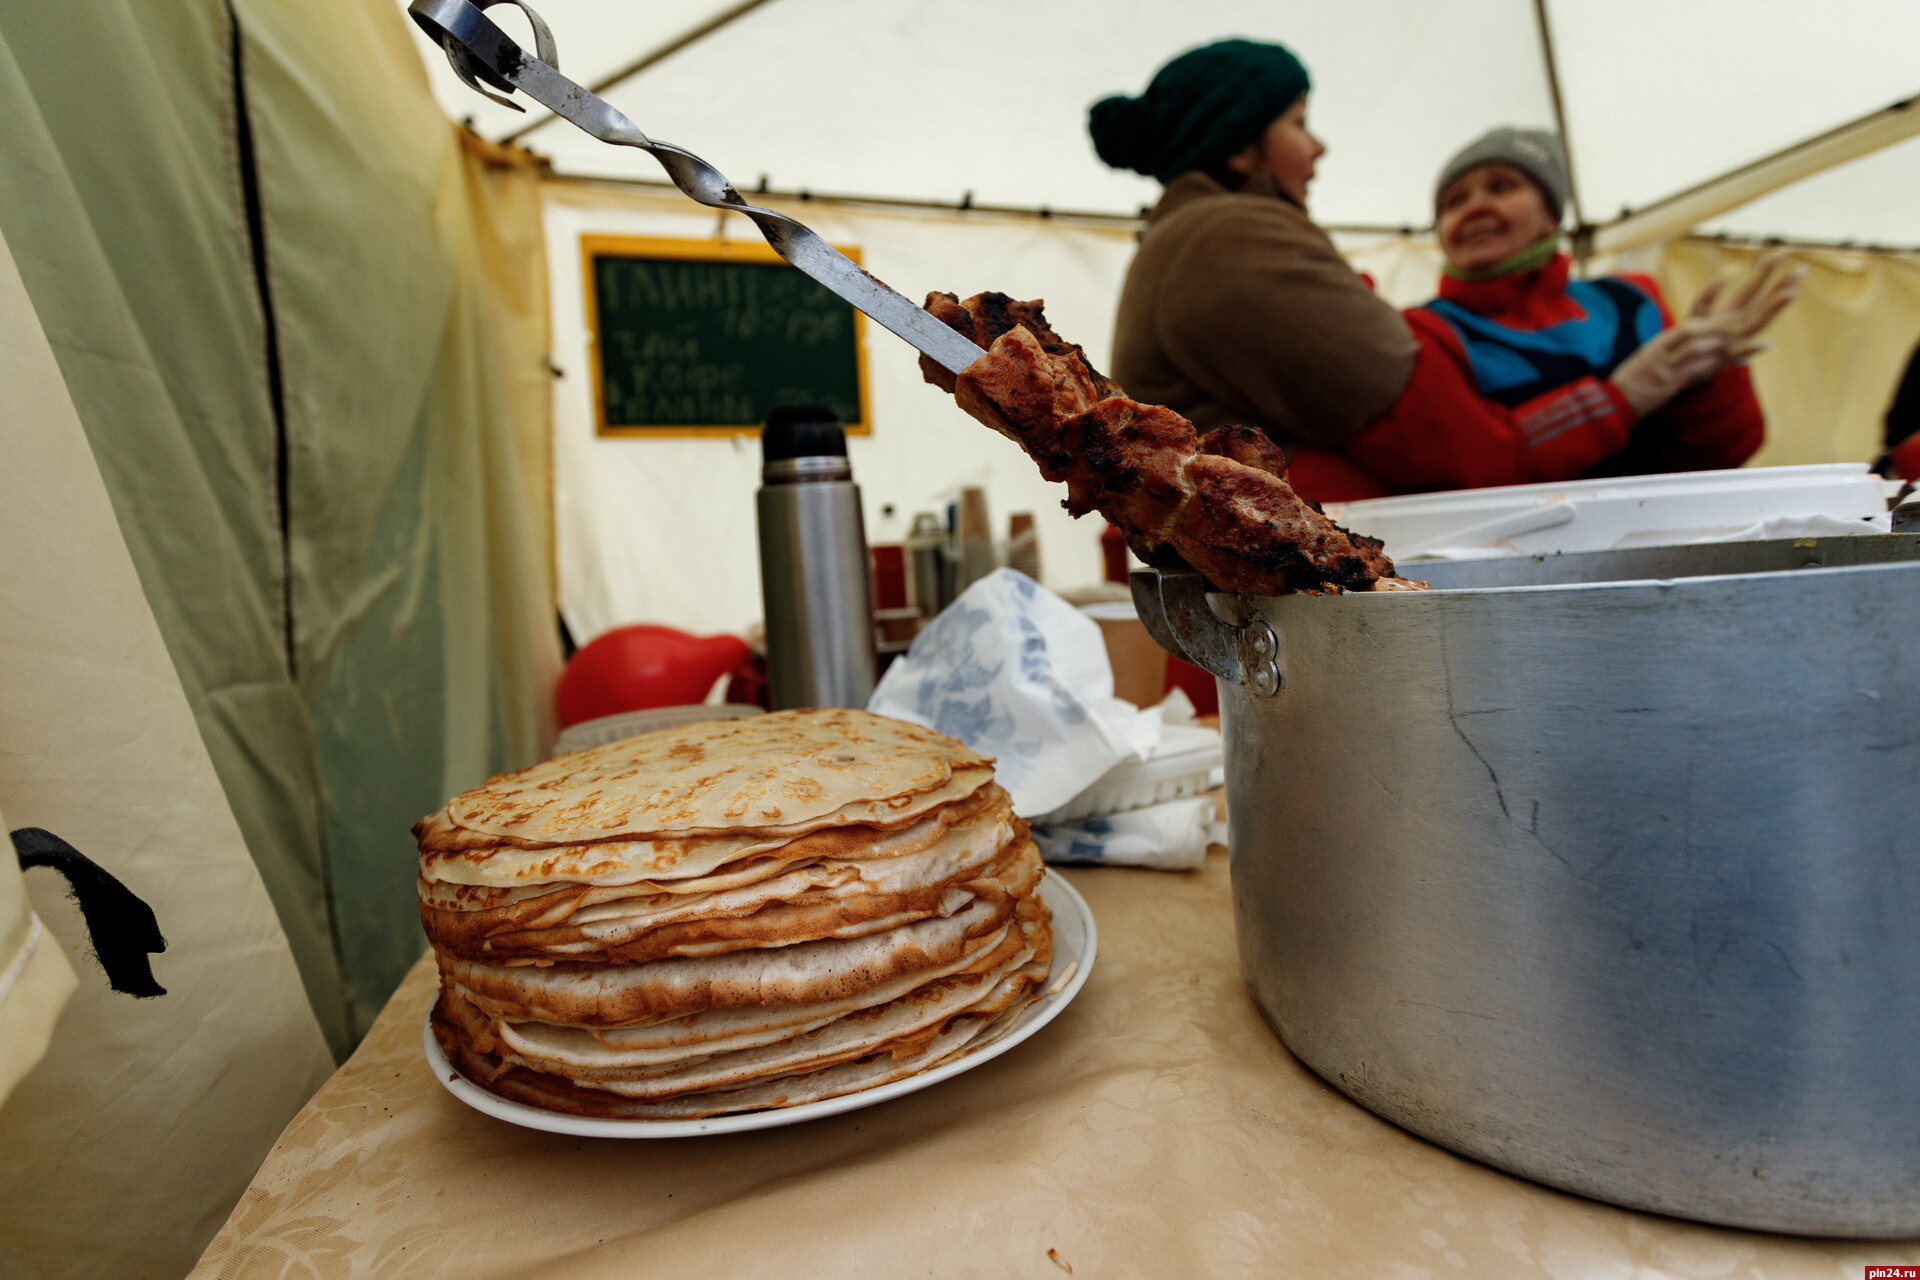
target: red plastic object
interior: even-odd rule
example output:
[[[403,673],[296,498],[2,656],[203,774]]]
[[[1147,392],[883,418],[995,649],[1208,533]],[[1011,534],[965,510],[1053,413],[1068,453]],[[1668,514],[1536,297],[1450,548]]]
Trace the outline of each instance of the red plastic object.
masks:
[[[869,547],[875,590],[874,607],[878,610],[906,608],[907,600],[904,548],[903,544],[875,544]]]
[[[1890,452],[1892,468],[1897,478],[1909,481],[1920,479],[1920,433],[1916,433],[1892,448]]]
[[[764,656],[753,651],[742,664],[730,673],[725,699],[729,704],[755,705],[765,710],[771,710],[769,673]]]
[[[731,634],[699,637],[666,626],[639,624],[612,629],[578,650],[568,663],[557,686],[558,716],[563,727],[595,718],[648,708],[702,703],[718,678],[744,665],[752,652],[744,640]]]

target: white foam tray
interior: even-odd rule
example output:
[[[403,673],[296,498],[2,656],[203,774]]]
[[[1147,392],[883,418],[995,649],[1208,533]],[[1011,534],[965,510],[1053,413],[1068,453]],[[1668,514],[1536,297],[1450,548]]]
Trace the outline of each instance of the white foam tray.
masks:
[[[1214,774],[1224,766],[1222,740],[1218,731],[1200,726],[1174,725],[1164,727],[1162,740],[1150,759],[1121,762],[1072,799],[1045,815],[1031,820],[1036,825],[1050,825],[1139,808],[1199,794],[1214,785]]]
[[[1419,494],[1327,505],[1327,514],[1348,528],[1385,540],[1387,555],[1414,561],[1426,554],[1458,559],[1581,551],[1690,542],[1740,531],[1769,518],[1820,515],[1854,521],[1886,514],[1886,485],[1863,464],[1845,463],[1638,476]]]

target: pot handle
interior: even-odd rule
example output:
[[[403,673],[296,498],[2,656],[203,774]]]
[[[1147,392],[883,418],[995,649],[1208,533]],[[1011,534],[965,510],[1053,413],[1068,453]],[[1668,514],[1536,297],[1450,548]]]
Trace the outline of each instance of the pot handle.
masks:
[[[1891,509],[1891,528],[1894,533],[1920,533],[1920,488],[1915,488],[1904,500]],[[1134,592],[1138,600],[1138,588]]]
[[[1278,640],[1268,622],[1249,612],[1245,623],[1230,623],[1216,614],[1208,602],[1208,585],[1198,572],[1144,567],[1131,571],[1130,585],[1138,616],[1152,638],[1171,654],[1262,697],[1277,694],[1283,680],[1277,664]]]

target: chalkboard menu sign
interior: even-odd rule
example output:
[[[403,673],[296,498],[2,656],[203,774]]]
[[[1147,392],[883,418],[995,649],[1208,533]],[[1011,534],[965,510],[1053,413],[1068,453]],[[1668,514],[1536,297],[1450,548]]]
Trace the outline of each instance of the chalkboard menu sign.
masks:
[[[852,433],[868,431],[864,315],[786,262],[761,242],[583,235],[581,245],[598,434],[618,436],[732,435],[755,430],[773,407],[792,404],[825,404],[833,407]],[[839,247],[857,262],[858,250]]]

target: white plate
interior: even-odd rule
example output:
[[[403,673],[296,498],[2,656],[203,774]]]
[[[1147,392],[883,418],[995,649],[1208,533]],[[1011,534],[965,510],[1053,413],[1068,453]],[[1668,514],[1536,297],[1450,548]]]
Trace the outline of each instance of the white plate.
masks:
[[[558,755],[660,730],[697,722],[762,715],[761,707],[745,704],[697,704],[646,709],[616,714],[577,723],[562,730],[553,748],[553,755]]]
[[[782,1126],[856,1110],[923,1089],[981,1064],[1013,1048],[1049,1023],[1073,1000],[1087,980],[1097,951],[1097,929],[1085,901],[1058,872],[1048,869],[1038,890],[1053,915],[1053,958],[1044,993],[1008,1031],[986,1045],[919,1074],[857,1092],[797,1106],[691,1120],[602,1119],[555,1112],[502,1098],[466,1080],[451,1066],[434,1037],[429,1017],[422,1022],[426,1060],[441,1084],[460,1101],[487,1115],[529,1128],[568,1135],[623,1138],[668,1138],[740,1132]],[[1065,984],[1053,991],[1062,974],[1068,975]]]

